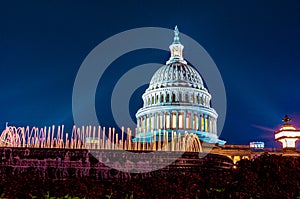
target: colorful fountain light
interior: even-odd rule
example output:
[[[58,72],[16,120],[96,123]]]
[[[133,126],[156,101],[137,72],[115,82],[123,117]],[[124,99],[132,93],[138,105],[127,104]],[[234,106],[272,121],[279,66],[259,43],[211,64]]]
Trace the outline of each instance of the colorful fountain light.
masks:
[[[124,150],[147,151],[152,151],[156,150],[165,151],[179,151],[202,152],[201,143],[196,134],[180,133],[172,132],[169,139],[170,133],[166,131],[160,131],[159,133],[163,139],[155,140],[151,143],[147,142],[131,142],[136,132],[133,134],[131,130],[128,127],[126,132],[123,126],[121,133],[116,133],[115,128],[108,128],[108,132],[105,127],[97,126],[83,126],[79,129],[74,125],[71,135],[64,132],[64,125],[58,126],[57,129],[54,125],[51,127],[46,127],[42,128],[34,127],[30,128],[29,126],[23,127],[7,126],[3,131],[0,137],[0,147],[19,147],[42,148],[55,148],[78,149],[111,150]],[[125,133],[127,134],[125,139]]]

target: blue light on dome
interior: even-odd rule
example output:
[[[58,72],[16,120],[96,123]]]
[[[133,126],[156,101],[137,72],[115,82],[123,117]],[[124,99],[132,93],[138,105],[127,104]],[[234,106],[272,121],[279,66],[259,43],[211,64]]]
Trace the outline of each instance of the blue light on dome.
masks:
[[[135,142],[153,142],[161,136],[160,132],[164,132],[171,135],[174,132],[183,134],[196,135],[201,142],[214,143],[221,145],[225,144],[225,141],[218,139],[217,132],[217,120],[218,114],[210,105],[211,96],[208,91],[204,86],[203,81],[199,73],[191,66],[187,64],[183,57],[183,51],[184,47],[180,42],[179,31],[176,25],[174,32],[174,40],[170,47],[171,56],[169,60],[155,72],[148,87],[142,97],[144,102],[143,107],[138,110],[136,114],[137,122],[137,132],[136,137],[132,140]],[[171,139],[170,135],[167,139]]]

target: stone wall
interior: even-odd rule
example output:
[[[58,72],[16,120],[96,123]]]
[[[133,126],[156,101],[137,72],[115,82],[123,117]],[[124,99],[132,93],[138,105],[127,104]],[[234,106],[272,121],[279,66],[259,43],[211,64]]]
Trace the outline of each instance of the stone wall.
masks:
[[[89,176],[95,177],[100,180],[116,178],[127,179],[137,175],[144,177],[153,175],[153,171],[158,169],[161,173],[177,170],[177,171],[198,172],[204,172],[208,170],[222,170],[231,169],[232,165],[232,161],[227,157],[214,154],[204,154],[194,153],[164,152],[163,151],[154,153],[144,152],[130,152],[124,151],[94,150],[64,149],[49,149],[27,148],[0,148],[0,160],[1,172],[12,172],[21,173],[29,169],[33,170],[39,175],[46,178],[61,179]]]

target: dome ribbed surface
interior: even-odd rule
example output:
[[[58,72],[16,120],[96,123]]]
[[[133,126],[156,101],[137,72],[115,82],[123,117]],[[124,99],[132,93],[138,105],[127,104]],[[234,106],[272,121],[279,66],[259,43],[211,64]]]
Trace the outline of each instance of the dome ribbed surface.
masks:
[[[185,87],[191,87],[200,89],[204,89],[203,83],[202,79],[200,75],[193,67],[183,63],[179,62],[175,62],[167,65],[164,65],[156,71],[151,80],[150,83],[148,90],[151,90],[159,88],[172,87],[178,87],[176,86]]]

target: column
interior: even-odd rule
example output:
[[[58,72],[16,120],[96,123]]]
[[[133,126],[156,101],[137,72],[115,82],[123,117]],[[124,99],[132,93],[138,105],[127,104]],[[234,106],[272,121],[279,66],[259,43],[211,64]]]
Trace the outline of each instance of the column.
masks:
[[[183,118],[184,116],[183,122],[183,126],[185,130],[186,128],[186,111],[184,111]]]
[[[211,122],[212,130],[213,135],[215,132],[214,119],[215,118],[212,118]]]
[[[164,119],[165,119],[165,123],[164,126],[166,130],[167,128],[167,114],[169,113],[165,112]]]
[[[214,122],[215,129],[215,133],[217,136],[217,122],[216,118]]]
[[[179,128],[179,115],[177,110],[176,112],[176,130],[180,129]]]
[[[214,134],[214,124],[213,126],[214,121],[213,123],[214,119],[212,117],[211,120],[211,133]]]
[[[206,126],[207,128],[206,119],[206,115],[203,115],[203,123],[204,121],[203,127],[204,127],[203,131],[206,132]]]
[[[196,119],[195,130],[198,130],[199,124],[199,115],[200,114],[196,113]]]
[[[194,118],[194,114],[195,113],[191,112],[190,117],[190,122],[189,126],[190,124],[190,129],[193,129],[193,125],[192,127]]]
[[[197,129],[198,131],[201,130],[201,120],[200,113],[197,114],[198,120],[198,124]]]
[[[178,93],[178,101],[181,102],[182,102],[182,94],[180,90]]]
[[[149,114],[149,131],[151,131],[153,126],[153,115],[151,114]]]
[[[147,115],[147,130],[148,132],[151,128],[151,117],[148,113]]]
[[[147,121],[146,115],[143,116],[144,120],[144,124],[143,127],[142,132],[146,131],[146,122],[147,124],[146,119]]]
[[[155,115],[156,114],[152,114],[152,132],[155,128],[155,124],[156,124],[155,118],[156,120]]]
[[[161,115],[162,113],[161,112],[157,114],[157,130],[161,129],[161,125],[160,127],[161,121]]]
[[[210,132],[210,118],[211,117],[207,116],[207,132]]]
[[[141,127],[140,126],[140,118],[137,118],[137,128]]]
[[[212,133],[211,132],[211,119],[209,115],[208,120],[208,132]]]
[[[158,98],[158,105],[161,101],[161,93],[159,93]]]
[[[165,129],[166,125],[165,127],[165,114],[167,113],[163,112],[162,115],[162,129]]]
[[[193,111],[192,115],[193,115],[192,125],[192,129],[195,130],[195,125],[196,121],[195,114]]]
[[[214,134],[214,127],[213,122],[213,118],[211,118],[211,133]]]
[[[156,113],[155,116],[155,130],[158,130],[159,128],[159,113]]]
[[[194,126],[195,128],[193,129],[198,130],[198,125],[199,121],[198,114],[197,111],[194,115],[195,119],[194,117],[195,124]]]

